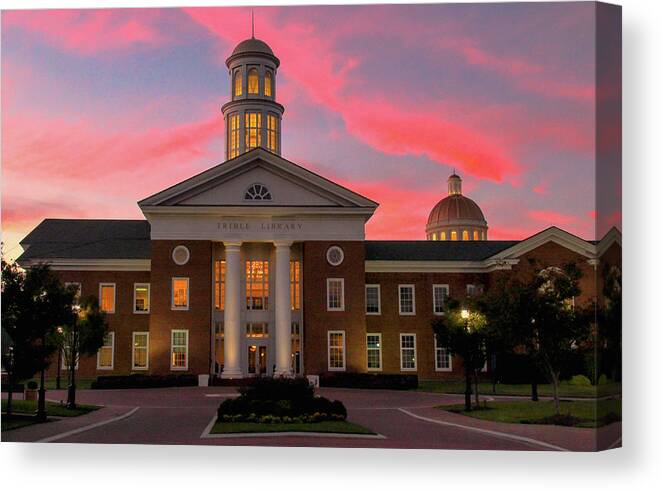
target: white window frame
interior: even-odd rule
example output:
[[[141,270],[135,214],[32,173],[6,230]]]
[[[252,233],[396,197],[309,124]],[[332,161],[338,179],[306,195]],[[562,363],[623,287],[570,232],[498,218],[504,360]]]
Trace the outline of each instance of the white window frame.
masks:
[[[171,329],[171,337],[170,360],[170,367],[171,371],[184,371],[188,370],[189,362],[189,329]],[[186,340],[185,351],[186,355],[185,360],[186,362],[184,367],[177,367],[173,365],[173,356],[172,358],[174,347],[175,347],[173,343],[174,339],[174,333],[186,332]],[[177,345],[177,347],[181,347],[183,345]]]
[[[329,330],[327,333],[327,363],[329,371],[346,371],[346,334],[344,330]],[[331,347],[330,340],[332,334],[342,334],[342,367],[331,367]]]
[[[115,331],[108,331],[106,334],[110,336],[111,340],[110,349],[111,347],[111,361],[110,366],[100,366],[100,356],[102,348],[108,346],[104,344],[97,352],[97,370],[114,370],[114,364],[115,342]]]
[[[398,305],[399,315],[406,316],[412,316],[416,315],[415,287],[415,284],[398,284]],[[411,288],[412,294],[412,312],[402,312],[402,288]]]
[[[436,292],[437,288],[445,290],[445,299],[449,298],[449,284],[432,284],[432,297],[433,311],[434,315],[442,316],[445,315],[445,311],[437,312],[437,305]],[[445,307],[445,304],[442,306]]]
[[[327,278],[327,311],[345,311],[345,288],[344,278]],[[330,286],[331,282],[336,282],[336,281],[340,283],[341,286],[340,305],[339,307],[330,307]]]
[[[103,313],[110,314],[114,314],[116,311],[116,283],[105,282],[103,283],[99,283],[99,308]],[[113,309],[110,311],[106,311],[102,310],[102,293],[103,287],[108,287],[112,285],[113,291]]]
[[[405,371],[412,372],[417,371],[417,337],[415,333],[400,333],[399,347],[400,355],[400,370]],[[402,341],[404,336],[413,336],[413,350],[414,368],[404,368],[403,363],[403,353],[404,349],[409,350],[411,348],[404,348],[402,345]]]
[[[151,306],[151,296],[150,298],[151,292],[150,283],[133,283],[133,290],[134,293],[133,298],[133,314],[149,314]],[[136,289],[139,287],[147,287],[147,300],[148,306],[147,310],[143,311],[136,311]]]
[[[149,357],[150,337],[148,331],[132,331],[131,358],[131,369],[134,371],[144,371],[149,369]],[[147,342],[146,345],[146,367],[137,367],[135,364],[135,341],[136,335],[146,335]]]
[[[371,372],[381,372],[383,369],[383,353],[382,348],[383,350],[382,339],[382,333],[366,333],[366,362],[367,370]],[[376,350],[376,348],[369,348],[369,345],[367,343],[367,338],[371,336],[377,336],[379,339],[379,346],[378,350],[379,354],[379,368],[369,368],[369,353],[370,349],[372,350]]]
[[[439,345],[437,338],[434,334],[434,364],[436,372],[452,372],[452,355],[449,353],[447,353],[447,348]],[[448,357],[449,365],[447,368],[440,367],[438,364],[438,356],[437,358],[438,351],[444,349],[445,349]]]
[[[185,311],[189,310],[190,302],[190,279],[187,277],[171,277],[171,310]],[[174,299],[174,284],[176,280],[185,280],[187,285],[186,290],[187,293],[186,298],[186,306],[175,306]]]
[[[381,315],[381,295],[380,284],[365,284],[365,309],[366,315]],[[368,288],[376,288],[377,292],[377,304],[378,308],[377,312],[367,312],[367,292]]]

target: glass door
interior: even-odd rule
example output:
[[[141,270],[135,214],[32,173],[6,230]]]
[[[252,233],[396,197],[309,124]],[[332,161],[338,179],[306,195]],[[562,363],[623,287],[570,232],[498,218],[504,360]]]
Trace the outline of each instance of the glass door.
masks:
[[[268,364],[267,347],[263,345],[248,345],[248,376],[265,376],[268,372]]]

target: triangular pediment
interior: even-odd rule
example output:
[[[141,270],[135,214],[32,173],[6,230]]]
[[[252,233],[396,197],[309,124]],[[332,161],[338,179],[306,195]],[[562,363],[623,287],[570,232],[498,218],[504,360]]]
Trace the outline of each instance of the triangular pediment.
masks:
[[[248,206],[263,207],[360,208],[375,209],[378,204],[350,190],[274,154],[259,148],[214,167],[139,202],[140,207],[244,207]],[[267,199],[251,199],[245,194],[255,190],[254,185],[265,196],[268,189]]]
[[[490,257],[489,260],[494,261],[500,260],[515,259],[549,242],[553,242],[565,248],[589,258],[594,258],[596,249],[595,245],[557,227],[552,226]]]

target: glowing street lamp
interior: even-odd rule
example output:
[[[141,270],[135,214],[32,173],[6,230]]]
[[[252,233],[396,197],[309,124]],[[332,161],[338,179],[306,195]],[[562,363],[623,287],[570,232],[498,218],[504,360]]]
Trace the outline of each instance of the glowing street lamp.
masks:
[[[461,311],[461,315],[462,319],[466,320],[468,319],[470,314],[468,310],[466,309],[462,309]]]

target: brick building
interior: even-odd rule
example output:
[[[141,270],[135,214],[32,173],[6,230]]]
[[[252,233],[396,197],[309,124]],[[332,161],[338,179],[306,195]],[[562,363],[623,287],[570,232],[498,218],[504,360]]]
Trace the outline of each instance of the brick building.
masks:
[[[47,261],[65,283],[76,283],[82,295],[98,295],[110,329],[104,345],[96,356],[79,360],[79,377],[136,373],[158,374],[185,373],[235,378],[259,375],[318,374],[329,371],[412,373],[423,379],[461,376],[461,363],[436,344],[429,322],[443,314],[446,297],[461,299],[489,288],[498,274],[517,275],[529,267],[529,258],[536,258],[538,265],[561,266],[572,261],[583,270],[581,303],[599,295],[599,258],[620,264],[620,234],[614,229],[598,242],[586,241],[553,226],[522,241],[488,241],[486,220],[478,205],[462,194],[460,177],[453,173],[448,180],[448,195],[431,210],[424,241],[365,241],[364,227],[379,204],[281,157],[281,123],[284,107],[276,102],[278,59],[264,42],[251,38],[239,44],[227,60],[233,99],[222,107],[226,128],[226,161],[137,203],[146,220],[45,220],[20,242],[25,251],[18,261],[24,267]]]

